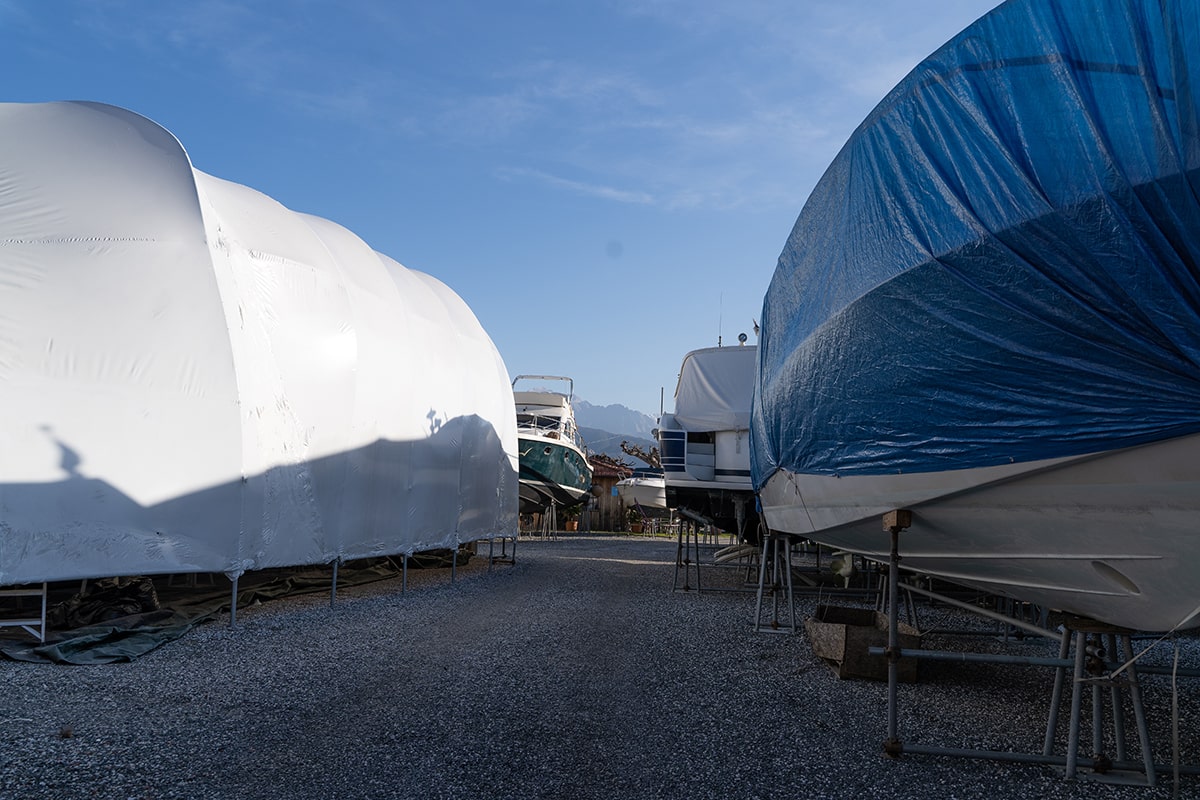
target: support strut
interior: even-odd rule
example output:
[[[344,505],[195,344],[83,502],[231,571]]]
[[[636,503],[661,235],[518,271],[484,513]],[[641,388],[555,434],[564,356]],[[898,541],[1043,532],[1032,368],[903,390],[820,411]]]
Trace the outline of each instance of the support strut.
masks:
[[[898,696],[900,651],[899,646],[899,533],[911,525],[911,511],[898,508],[883,515],[883,527],[891,535],[891,547],[889,559],[888,596],[888,644],[886,653],[888,661],[888,727],[887,738],[884,743],[884,753],[892,757],[899,757],[903,752],[903,744],[898,735]]]

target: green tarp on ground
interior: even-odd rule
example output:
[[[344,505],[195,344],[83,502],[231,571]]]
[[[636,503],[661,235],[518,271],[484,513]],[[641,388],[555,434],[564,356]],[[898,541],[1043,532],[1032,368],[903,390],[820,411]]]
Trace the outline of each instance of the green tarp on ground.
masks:
[[[0,654],[12,660],[28,662],[85,665],[129,662],[160,646],[183,636],[194,626],[207,622],[230,610],[231,591],[206,588],[174,587],[164,577],[154,593],[162,606],[74,627],[64,620],[65,627],[49,630],[45,642],[0,639]],[[244,575],[239,582],[237,605],[241,608],[285,596],[330,591],[332,575],[330,568],[288,573],[277,571]],[[338,571],[338,587],[358,585],[401,576],[403,559],[382,558],[342,564]],[[415,554],[408,559],[409,568],[442,568],[450,566],[450,550]],[[82,592],[47,611],[50,620],[87,606],[87,598],[99,594]],[[129,580],[121,585],[127,589],[123,599],[136,595],[145,603],[147,578],[142,578],[140,584]],[[99,593],[108,594],[113,601],[111,608],[122,609],[122,596],[112,591],[112,585],[102,585]],[[465,564],[471,554],[459,551],[459,565]],[[84,616],[102,617],[90,607]]]

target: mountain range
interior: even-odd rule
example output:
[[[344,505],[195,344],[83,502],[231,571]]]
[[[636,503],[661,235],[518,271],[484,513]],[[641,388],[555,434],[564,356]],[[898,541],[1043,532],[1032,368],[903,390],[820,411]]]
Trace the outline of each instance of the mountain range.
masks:
[[[653,438],[652,433],[657,424],[654,418],[619,404],[600,406],[594,405],[585,400],[575,397],[572,402],[577,425],[581,427],[586,427],[646,438]]]

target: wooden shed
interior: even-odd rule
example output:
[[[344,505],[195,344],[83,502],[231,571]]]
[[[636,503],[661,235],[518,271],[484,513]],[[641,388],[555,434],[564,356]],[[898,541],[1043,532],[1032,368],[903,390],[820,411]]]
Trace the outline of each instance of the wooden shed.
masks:
[[[627,511],[623,498],[617,495],[615,487],[617,482],[632,475],[633,471],[632,467],[605,454],[593,454],[588,457],[593,470],[591,495],[580,518],[579,530],[610,531],[629,531],[629,524],[626,518]]]

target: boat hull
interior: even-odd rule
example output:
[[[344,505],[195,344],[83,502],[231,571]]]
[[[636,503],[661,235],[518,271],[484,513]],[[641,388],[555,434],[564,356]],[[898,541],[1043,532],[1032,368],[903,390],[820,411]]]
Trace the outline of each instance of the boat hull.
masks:
[[[661,477],[631,477],[619,481],[616,485],[616,490],[627,506],[632,507],[636,504],[647,509],[667,509],[665,479]]]
[[[563,441],[545,437],[518,434],[520,510],[524,513],[540,512],[552,503],[558,506],[565,507],[579,504],[590,490],[592,471],[583,453]]]
[[[827,545],[886,562],[890,551],[890,535],[882,526],[882,513],[903,507],[912,511],[912,526],[900,534],[901,567],[941,577],[973,587],[1136,630],[1159,631],[1200,626],[1195,587],[1200,566],[1200,434],[1101,454],[939,473],[830,477],[777,471],[760,490],[764,516],[770,529],[797,533]]]

